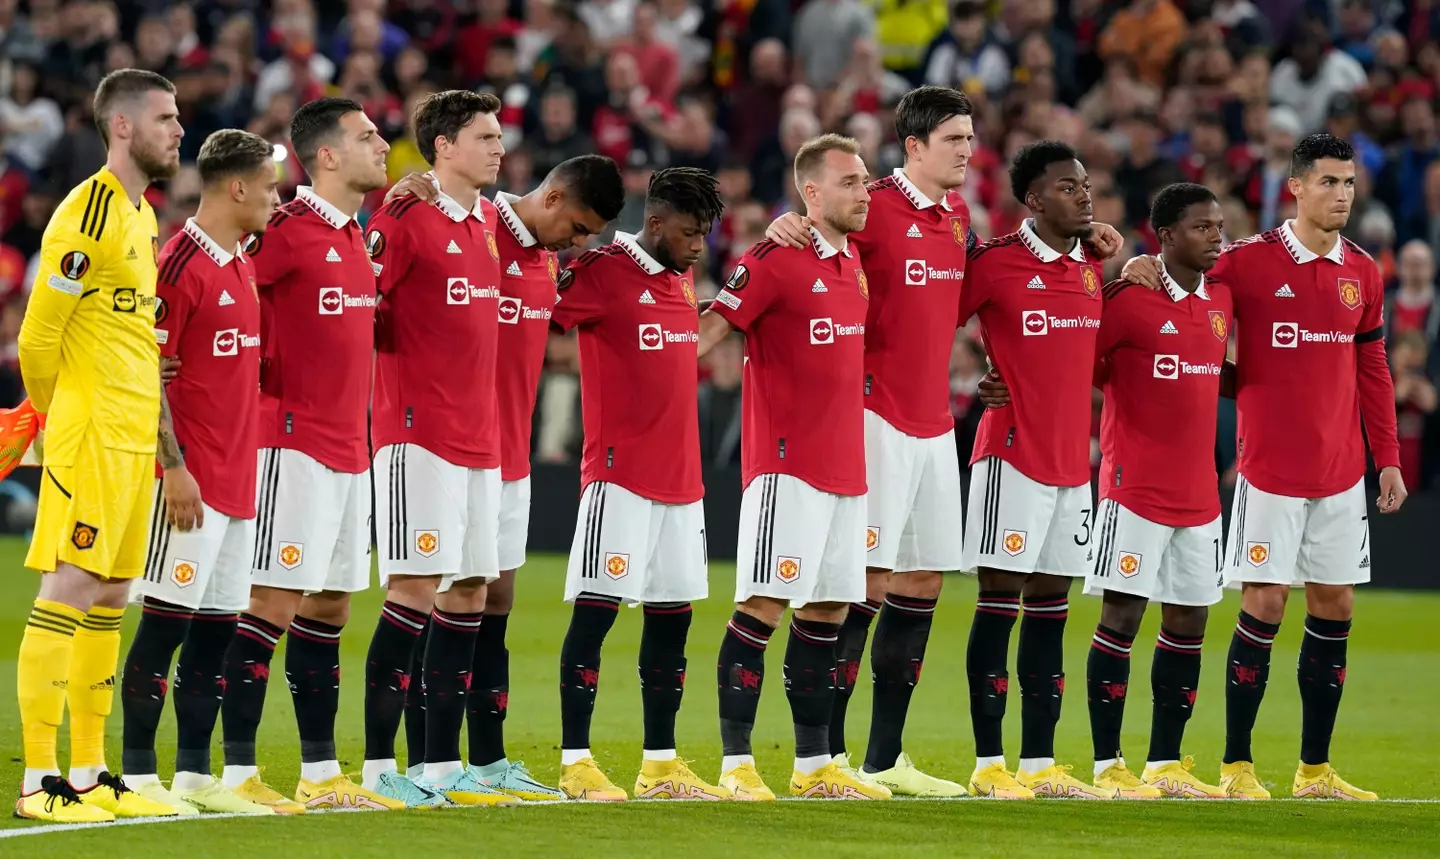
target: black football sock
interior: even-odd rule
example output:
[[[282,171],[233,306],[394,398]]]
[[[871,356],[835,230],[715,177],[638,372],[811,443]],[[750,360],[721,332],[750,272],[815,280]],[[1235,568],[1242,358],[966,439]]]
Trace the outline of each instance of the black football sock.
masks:
[[[123,725],[122,770],[127,775],[156,774],[157,770],[155,739],[167,695],[172,658],[186,636],[193,614],[192,610],[146,598],[134,639],[124,659],[121,681],[121,698],[124,716]]]
[[[1261,621],[1241,610],[1227,656],[1226,709],[1226,741],[1223,763],[1252,762],[1251,736],[1268,679],[1272,646],[1280,625]]]
[[[225,765],[230,766],[256,766],[255,741],[263,710],[274,651],[285,630],[252,614],[242,613],[238,619],[235,633],[225,653],[224,668],[224,694],[221,711]]]
[[[339,655],[341,627],[297,615],[289,627],[285,665],[285,675],[291,691],[300,742],[301,759],[304,764],[337,760],[334,732],[336,715],[338,711],[340,674]]]
[[[403,719],[416,643],[427,619],[424,612],[387,600],[383,605],[368,651],[366,660],[364,712],[365,726],[365,760],[380,761],[395,759],[395,738]]]
[[[483,614],[448,612],[436,608],[431,613],[427,646],[424,656],[426,740],[425,762],[435,764],[461,761],[460,736],[466,709],[476,637],[482,624]]]
[[[847,753],[845,724],[849,704],[857,682],[865,646],[870,627],[880,609],[880,602],[867,600],[862,602],[850,604],[848,613],[841,627],[837,648],[836,690],[830,725],[829,751],[832,756]]]
[[[597,694],[603,642],[617,618],[619,598],[582,592],[575,598],[571,621],[563,642],[560,663],[560,690],[562,725],[562,750],[578,750],[590,748],[590,726]]]
[[[867,772],[880,772],[894,767],[902,751],[902,736],[913,692],[920,678],[937,600],[891,594],[887,596],[878,620],[871,655],[874,691],[871,725],[864,768]]]
[[[1021,597],[1020,591],[980,591],[967,647],[966,666],[969,689],[971,718],[977,757],[999,757],[1004,755],[1002,732],[1008,692],[1009,675],[1006,667],[1011,633],[1019,613]]]
[[[486,613],[476,641],[472,669],[471,688],[467,698],[468,754],[470,763],[477,766],[487,766],[505,759],[504,724],[508,708],[509,655],[505,642],[509,615]]]
[[[429,620],[427,614],[425,627],[421,631],[415,645],[409,672],[409,678],[406,689],[404,718],[407,750],[407,767],[423,765],[425,758],[425,710],[423,665],[425,652],[428,646],[429,628]]]
[[[225,655],[236,630],[237,615],[232,612],[202,609],[195,614],[177,660],[173,688],[177,728],[176,772],[211,774],[211,744],[225,689],[223,673]]]
[[[1092,737],[1094,759],[1098,761],[1121,757],[1121,733],[1130,672],[1130,657],[1134,637],[1100,624],[1094,633],[1088,654],[1086,675],[1088,708]]]
[[[787,697],[792,713],[796,745],[795,758],[828,756],[829,742],[829,720],[833,705],[836,652],[840,624],[804,619],[792,616],[783,669]]]
[[[1329,763],[1329,748],[1346,677],[1347,651],[1351,620],[1330,620],[1307,615],[1298,663],[1298,676],[1302,705],[1301,762],[1308,765]]]
[[[1065,678],[1063,667],[1064,628],[1068,614],[1068,595],[1060,594],[1025,600],[1017,653],[1017,664],[1022,696],[1022,724],[1021,759],[1054,758],[1054,736],[1060,715]]]
[[[726,757],[752,754],[751,734],[755,721],[763,681],[765,651],[774,629],[755,617],[736,610],[728,623],[717,658],[720,728],[723,752]]]
[[[1153,705],[1150,746],[1147,761],[1179,761],[1185,727],[1194,710],[1200,675],[1203,636],[1195,637],[1175,635],[1162,626],[1156,643],[1151,674]]]
[[[644,605],[644,620],[638,662],[643,710],[644,731],[642,748],[647,751],[666,751],[676,749],[675,730],[676,717],[682,701],[687,664],[685,649],[693,613],[691,603],[653,603]]]

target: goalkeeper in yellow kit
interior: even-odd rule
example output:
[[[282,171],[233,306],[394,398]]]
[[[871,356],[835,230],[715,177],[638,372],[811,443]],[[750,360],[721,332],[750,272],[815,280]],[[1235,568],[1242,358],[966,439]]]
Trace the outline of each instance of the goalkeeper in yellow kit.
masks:
[[[17,677],[26,770],[16,813],[21,817],[61,822],[103,821],[126,816],[173,815],[176,810],[133,793],[104,766],[104,727],[113,701],[121,622],[131,581],[143,572],[152,517],[156,459],[166,469],[165,496],[169,516],[182,531],[194,526],[200,510],[199,492],[175,441],[159,375],[159,353],[154,334],[156,270],[159,241],[155,214],[142,195],[151,182],[177,173],[182,132],[171,82],[154,73],[124,68],[104,78],[94,94],[95,119],[107,147],[107,166],[66,196],[43,233],[40,264],[19,337],[19,360],[26,389],[45,426],[40,502],[26,566],[44,573],[19,649]],[[68,781],[59,775],[56,735],[67,705],[70,713],[71,765]]]

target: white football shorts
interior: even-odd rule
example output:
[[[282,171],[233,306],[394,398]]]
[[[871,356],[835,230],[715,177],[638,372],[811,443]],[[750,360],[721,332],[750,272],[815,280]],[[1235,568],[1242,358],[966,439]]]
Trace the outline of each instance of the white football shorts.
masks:
[[[957,570],[963,563],[962,495],[958,456],[953,430],[935,438],[919,438],[906,434],[869,409],[865,413],[866,478],[867,484],[866,566],[896,572]]]
[[[356,592],[368,588],[370,565],[371,484],[369,472],[351,473],[335,471],[296,449],[262,448],[258,451],[257,512],[252,585],[305,592]]]
[[[1039,573],[1076,577],[1086,577],[1091,565],[1089,558],[1094,507],[1090,486],[1060,487],[1038,483],[998,457],[986,457],[973,464],[969,489],[969,513],[965,527],[963,571],[974,572],[980,567],[1026,574]]]
[[[375,530],[381,586],[385,586],[390,576],[442,576],[452,581],[499,578],[497,549],[502,494],[499,468],[477,469],[456,465],[418,445],[407,443],[382,447],[375,454],[372,471],[375,491]]]
[[[1243,475],[1238,480],[1233,500],[1225,569],[1226,585],[1238,587],[1242,583],[1280,584],[1298,586],[1308,583],[1331,585],[1356,585],[1370,582],[1368,511],[1363,478],[1348,490],[1327,497],[1310,499],[1271,494],[1251,485]]]
[[[631,605],[643,603],[688,602],[703,599],[708,595],[708,564],[703,501],[684,504],[668,504],[645,498],[615,483],[595,481],[587,485],[582,495],[567,571],[564,598],[569,603],[583,592],[615,597]]]
[[[799,478],[784,474],[757,475],[742,493],[736,565],[736,603],[757,595],[787,601],[795,609],[810,603],[847,603],[864,601],[866,592],[866,497],[838,495],[820,490]]]
[[[1096,542],[1095,561],[1085,584],[1084,593],[1097,596],[1108,590],[1179,606],[1211,606],[1222,599],[1222,528],[1220,516],[1207,524],[1190,527],[1172,527],[1150,521],[1110,499],[1101,500],[1095,522]]]
[[[251,581],[251,564],[255,535],[255,519],[234,518],[203,504],[203,525],[199,528],[183,533],[168,523],[163,493],[163,478],[157,478],[145,571],[130,592],[132,601],[138,603],[145,597],[194,610],[206,609],[222,612],[239,612],[248,609]]]

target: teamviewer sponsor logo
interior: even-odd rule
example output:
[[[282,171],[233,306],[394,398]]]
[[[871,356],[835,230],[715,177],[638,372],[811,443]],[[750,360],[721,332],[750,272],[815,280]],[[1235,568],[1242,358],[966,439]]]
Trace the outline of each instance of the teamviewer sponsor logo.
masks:
[[[521,299],[513,297],[503,297],[499,300],[498,311],[499,322],[506,324],[517,324],[521,317],[523,308]]]
[[[1045,335],[1048,331],[1048,319],[1045,311],[1024,311],[1022,317],[1024,334],[1028,336]]]
[[[905,283],[909,286],[924,286],[928,281],[928,273],[926,261],[922,260],[911,259],[906,261],[905,274]]]
[[[372,295],[353,296],[344,294],[341,287],[324,287],[320,289],[318,311],[320,315],[341,315],[346,307],[358,307],[373,308],[377,303],[376,298]]]
[[[1278,348],[1295,348],[1299,341],[1299,329],[1297,323],[1287,322],[1274,322],[1272,328],[1272,346]]]
[[[693,330],[685,331],[666,331],[660,324],[650,323],[639,325],[639,348],[643,351],[652,351],[664,349],[665,344],[698,344],[699,340],[698,332]],[[533,311],[527,310],[527,314]]]
[[[447,283],[447,304],[456,305],[468,305],[470,300],[470,291],[468,282],[464,277],[459,278],[448,278]]]
[[[1175,379],[1179,378],[1180,362],[1178,355],[1156,355],[1154,359],[1154,377],[1161,379]]]
[[[228,329],[217,331],[214,336],[213,349],[213,355],[218,357],[225,356],[233,356],[238,354],[239,342],[238,329]]]
[[[830,318],[812,319],[810,323],[810,344],[828,344],[833,343],[835,334],[833,324]]]

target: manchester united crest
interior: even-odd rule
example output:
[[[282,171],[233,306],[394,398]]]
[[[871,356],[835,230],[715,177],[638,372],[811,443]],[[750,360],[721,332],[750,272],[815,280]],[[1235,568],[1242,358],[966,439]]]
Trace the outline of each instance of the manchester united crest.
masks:
[[[953,239],[957,245],[966,246],[967,234],[968,230],[964,219],[960,217],[953,217],[949,219]]]
[[[1209,312],[1210,326],[1213,334],[1222,342],[1226,340],[1228,336],[1228,327],[1225,315],[1222,311],[1217,311],[1213,310]]]
[[[695,292],[690,277],[682,277],[680,281],[681,290],[684,297],[688,304],[692,307],[697,307],[697,301]]]
[[[863,270],[857,270],[856,273],[859,289],[862,296],[868,300],[869,297],[868,282],[867,276]]]
[[[158,266],[158,257],[161,247],[158,236],[152,236],[151,240],[152,248],[152,253],[155,264]]]
[[[488,249],[494,259],[498,261],[499,257],[498,248],[493,231],[485,230],[485,236]]]
[[[1346,307],[1353,310],[1358,308],[1361,303],[1361,286],[1358,280],[1343,278],[1339,278],[1338,285],[1340,299]]]
[[[546,259],[548,272],[553,284],[558,281],[558,258],[553,254],[547,254]]]
[[[1099,280],[1093,268],[1089,266],[1082,267],[1082,280],[1085,291],[1088,295],[1093,297],[1097,295],[1099,288]]]

